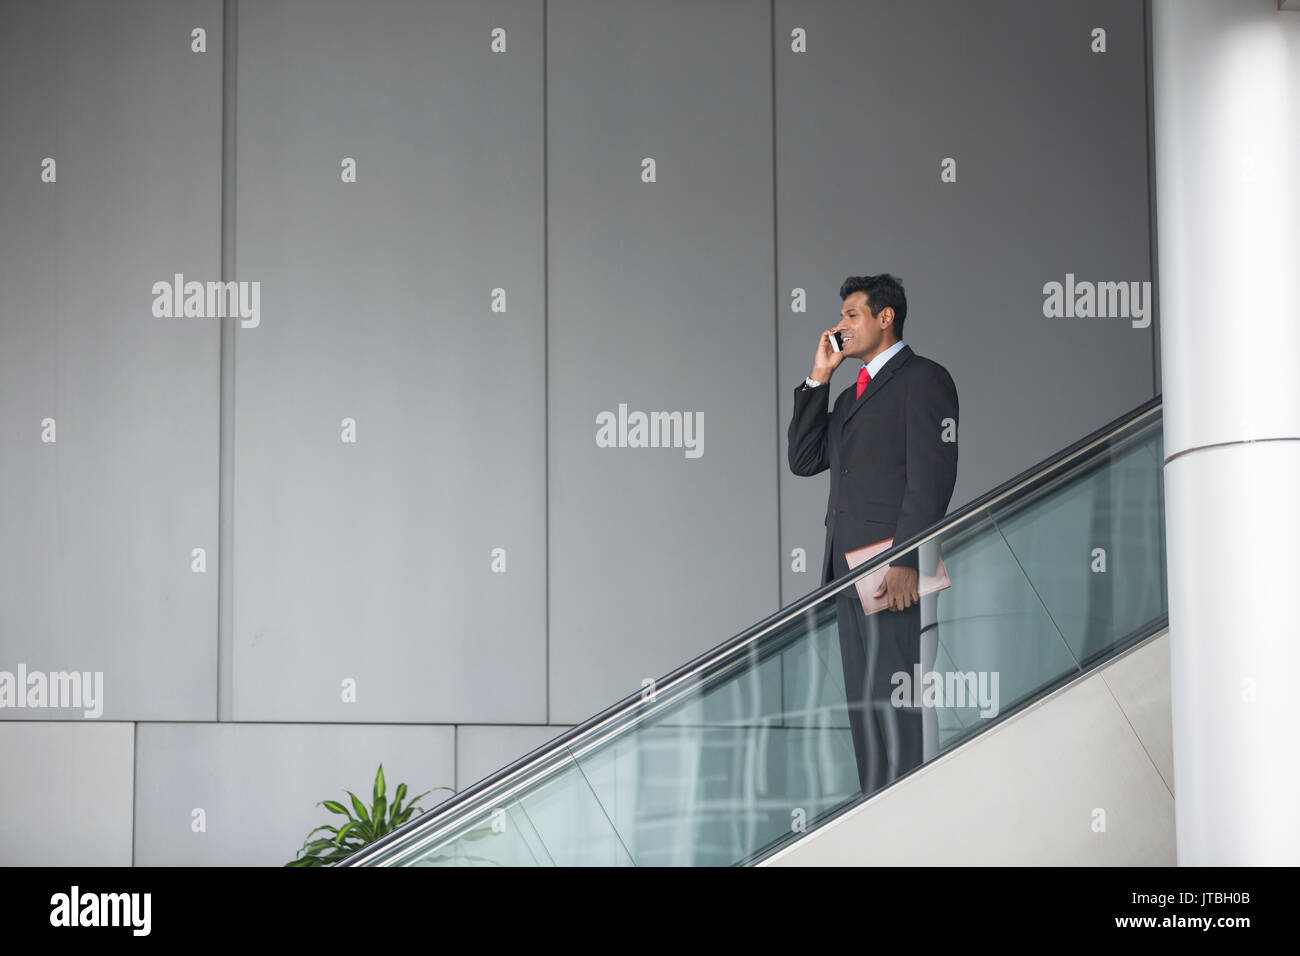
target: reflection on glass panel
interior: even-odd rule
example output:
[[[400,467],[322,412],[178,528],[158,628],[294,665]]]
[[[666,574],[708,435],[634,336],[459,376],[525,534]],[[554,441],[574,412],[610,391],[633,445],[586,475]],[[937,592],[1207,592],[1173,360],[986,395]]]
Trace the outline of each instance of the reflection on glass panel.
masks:
[[[750,659],[749,665],[737,670],[733,679],[713,685],[658,718],[658,723],[680,725],[726,725],[735,724],[752,725],[767,720],[779,720],[782,712],[781,697],[781,662],[778,656],[762,658],[755,656]]]
[[[611,822],[606,817],[577,764],[562,752],[543,763],[526,785],[496,801],[482,801],[475,812],[458,821],[453,829],[398,862],[408,865],[435,866],[625,866],[632,862]]]
[[[821,622],[815,621],[816,609],[810,609],[806,616],[807,639],[793,643],[780,653],[785,725],[807,727],[838,727],[848,731],[844,685],[838,639],[838,629],[833,614],[823,614]]]
[[[580,767],[572,764],[562,772],[553,776],[540,786],[531,788],[519,801],[523,810],[555,864],[561,866],[632,866],[632,860],[613,824],[605,814]]]
[[[1086,664],[1161,613],[1166,605],[1163,521],[1163,480],[1158,462],[1163,453],[1159,422],[1111,446],[1092,463],[1036,490],[1034,494],[994,512],[995,519],[1029,579],[1080,662]]]
[[[1033,697],[1040,689],[1077,670],[1076,661],[994,524],[987,516],[939,539],[951,586],[938,594],[937,624],[938,640],[945,669],[938,672],[944,689],[938,700],[951,710],[960,728],[945,731],[940,742],[940,750],[977,731],[1007,710]]]
[[[754,851],[792,832],[793,827],[840,805],[857,794],[851,745],[846,729],[784,728],[767,724],[749,728],[647,728],[580,759],[603,806],[608,810],[637,865],[731,865]]]
[[[978,702],[970,702],[963,706],[956,703],[945,703],[936,707],[936,730],[939,742],[936,750],[940,749],[952,740],[962,737],[966,731],[979,721]],[[956,667],[947,651],[937,639],[938,632],[936,628],[936,650],[935,669],[941,673],[956,672]]]

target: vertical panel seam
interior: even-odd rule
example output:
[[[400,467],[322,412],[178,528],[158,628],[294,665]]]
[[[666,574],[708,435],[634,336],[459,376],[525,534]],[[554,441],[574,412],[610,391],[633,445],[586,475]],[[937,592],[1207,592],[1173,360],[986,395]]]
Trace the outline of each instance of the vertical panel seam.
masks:
[[[543,295],[543,452],[544,518],[544,725],[551,722],[551,692],[550,685],[551,651],[550,645],[551,617],[550,601],[551,597],[550,572],[551,558],[550,535],[550,519],[551,501],[549,493],[550,453],[549,426],[549,237],[548,124],[547,104],[548,96],[547,54],[548,40],[547,13],[547,0],[542,1],[542,110],[543,234],[542,259]]]
[[[218,552],[216,721],[228,721],[232,718],[233,688],[233,463],[235,330],[231,319],[221,318],[219,344]],[[223,0],[222,120],[220,260],[222,282],[233,282],[235,271],[234,227],[235,209],[235,190],[236,28],[237,0]]]
[[[131,797],[132,807],[130,835],[131,847],[130,866],[134,867],[136,863],[136,845],[138,837],[138,790],[139,744],[138,736],[139,722],[135,720],[132,724],[133,739],[132,752],[132,793]]]
[[[769,0],[770,70],[772,219],[773,338],[774,407],[775,429],[775,492],[777,547],[776,589],[777,609],[784,606],[784,545],[781,489],[783,474],[781,458],[781,366],[780,337],[781,295],[779,280],[777,169],[776,60],[775,0]],[[785,725],[785,654],[779,656],[780,687],[778,699],[782,716],[781,725]]]

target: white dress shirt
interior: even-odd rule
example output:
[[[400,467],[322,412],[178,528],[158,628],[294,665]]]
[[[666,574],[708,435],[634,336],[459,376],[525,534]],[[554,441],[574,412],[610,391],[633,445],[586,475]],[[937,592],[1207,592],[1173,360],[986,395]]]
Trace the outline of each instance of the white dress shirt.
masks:
[[[901,339],[890,347],[873,358],[866,366],[870,377],[874,378],[881,368],[899,351],[904,347],[904,343]]]

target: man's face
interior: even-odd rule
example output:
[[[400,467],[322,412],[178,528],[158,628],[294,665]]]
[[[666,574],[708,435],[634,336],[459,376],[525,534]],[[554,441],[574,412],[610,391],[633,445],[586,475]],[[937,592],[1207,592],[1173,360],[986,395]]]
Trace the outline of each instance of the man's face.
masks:
[[[867,361],[892,343],[893,308],[883,308],[878,316],[873,317],[868,309],[866,292],[854,292],[843,300],[840,321],[835,329],[842,333],[844,344],[844,355]]]

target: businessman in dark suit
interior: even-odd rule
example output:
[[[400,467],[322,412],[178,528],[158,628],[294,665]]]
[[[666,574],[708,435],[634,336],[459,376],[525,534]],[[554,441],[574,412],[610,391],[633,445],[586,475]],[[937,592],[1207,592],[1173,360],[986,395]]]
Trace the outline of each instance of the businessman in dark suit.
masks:
[[[841,287],[841,322],[822,332],[811,375],[795,390],[793,414],[788,433],[788,460],[793,473],[804,477],[830,471],[822,584],[840,578],[850,571],[843,553],[892,537],[898,544],[942,518],[950,502],[956,478],[958,399],[953,379],[941,365],[915,354],[901,339],[908,306],[901,282],[889,274],[849,277]],[[888,609],[866,616],[853,585],[836,595],[839,636],[850,725],[862,793],[871,793],[922,763],[922,724],[920,707],[895,707],[891,702],[895,674],[906,674],[910,683],[920,658],[920,610],[917,550],[893,562],[875,596],[887,596]],[[830,402],[829,379],[846,358],[861,360],[858,380]],[[833,351],[829,337],[838,331],[843,338],[843,351]]]

